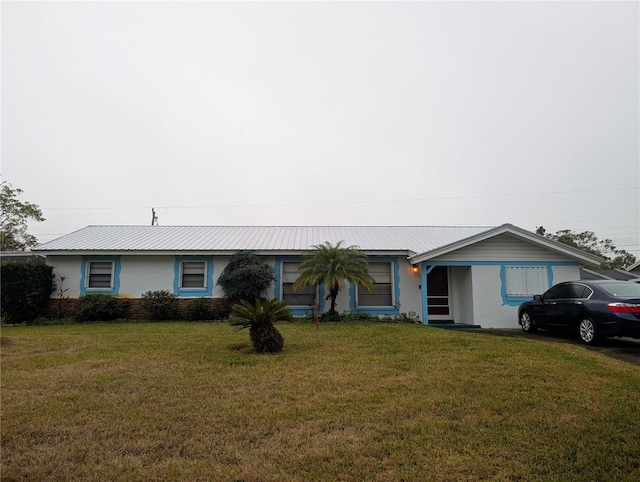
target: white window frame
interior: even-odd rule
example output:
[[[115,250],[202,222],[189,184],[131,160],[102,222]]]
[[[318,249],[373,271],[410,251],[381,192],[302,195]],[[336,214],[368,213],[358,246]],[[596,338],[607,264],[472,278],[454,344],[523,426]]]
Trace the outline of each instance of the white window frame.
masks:
[[[505,266],[505,288],[507,297],[526,297],[531,296],[545,292],[548,288],[548,266],[524,266]]]
[[[369,261],[369,267],[373,264],[387,265],[389,269],[388,274],[389,278],[388,281],[373,284],[389,285],[390,289],[390,304],[377,304],[375,305],[361,304],[360,300],[361,292],[363,296],[376,296],[365,289],[361,290],[360,286],[356,286],[356,306],[359,308],[392,307],[396,305],[395,304],[394,267],[394,263],[390,261]]]
[[[180,263],[179,285],[179,289],[184,290],[201,290],[199,289],[205,290],[208,288],[207,279],[208,265],[208,261],[204,260],[181,260]],[[202,264],[202,286],[184,286],[185,264]]]
[[[85,289],[89,290],[112,289],[114,288],[115,262],[114,261],[100,260],[88,260],[86,268],[86,278]],[[110,273],[109,286],[92,286],[92,266],[100,264],[105,265],[110,264]],[[95,273],[94,276],[101,274],[103,275],[107,273]]]

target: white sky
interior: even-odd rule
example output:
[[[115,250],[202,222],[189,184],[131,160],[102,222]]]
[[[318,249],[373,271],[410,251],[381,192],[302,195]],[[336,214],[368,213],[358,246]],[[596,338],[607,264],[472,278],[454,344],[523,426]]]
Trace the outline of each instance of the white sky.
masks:
[[[561,229],[590,230],[640,257],[639,2],[286,2],[134,2],[1,2],[1,131],[2,179],[24,190],[22,199],[39,205],[48,221],[29,225],[42,243],[90,224],[150,224],[154,206],[161,225],[495,225],[508,222],[532,231],[541,225],[553,232]]]

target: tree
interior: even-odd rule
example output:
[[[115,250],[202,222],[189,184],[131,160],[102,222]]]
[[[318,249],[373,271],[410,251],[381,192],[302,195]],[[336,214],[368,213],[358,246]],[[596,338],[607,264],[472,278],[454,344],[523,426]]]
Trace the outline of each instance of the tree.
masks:
[[[622,249],[617,249],[610,239],[599,240],[593,231],[586,231],[579,233],[575,233],[570,230],[561,230],[554,233],[548,233],[544,227],[542,225],[536,229],[536,234],[540,235],[545,237],[598,256],[605,260],[600,266],[585,266],[589,268],[610,269],[625,268],[636,262],[635,256]]]
[[[8,182],[3,181],[0,190],[0,251],[22,251],[37,244],[36,238],[27,232],[27,222],[32,219],[38,222],[44,221],[40,208],[34,204],[20,201],[18,198],[23,192],[21,189],[12,187]]]
[[[299,269],[301,273],[292,286],[293,291],[303,287],[324,284],[330,292],[326,298],[331,300],[330,313],[335,314],[335,307],[337,295],[346,285],[346,281],[372,291],[376,281],[368,274],[368,262],[365,254],[356,246],[342,247],[343,241],[339,241],[335,246],[328,242],[314,246],[303,254]]]
[[[250,340],[255,349],[260,353],[274,353],[279,352],[283,349],[284,339],[273,323],[280,321],[292,321],[292,313],[286,302],[273,298],[263,302],[258,297],[253,304],[245,300],[233,306],[233,314],[229,320],[230,324],[236,327],[236,332],[249,327],[250,333]]]
[[[229,263],[222,272],[218,280],[218,285],[220,285],[226,298],[235,303],[244,300],[251,302],[263,297],[268,287],[272,284],[275,279],[275,275],[274,268],[264,261],[254,253],[250,251],[240,251],[232,256]]]

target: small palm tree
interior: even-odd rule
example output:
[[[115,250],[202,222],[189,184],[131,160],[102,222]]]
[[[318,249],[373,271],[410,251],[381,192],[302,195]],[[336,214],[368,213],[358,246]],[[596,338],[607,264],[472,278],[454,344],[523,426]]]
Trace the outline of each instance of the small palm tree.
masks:
[[[365,254],[356,246],[342,247],[343,240],[333,245],[328,241],[323,244],[315,245],[309,250],[303,254],[299,268],[301,272],[291,288],[295,291],[300,288],[310,286],[316,286],[322,283],[328,288],[329,292],[327,299],[331,299],[330,313],[335,313],[335,308],[337,295],[345,286],[345,280],[371,291],[372,291],[375,281],[368,273],[368,262]]]
[[[235,332],[249,327],[250,333],[250,340],[255,349],[260,353],[274,353],[282,351],[284,342],[283,337],[273,324],[278,321],[292,321],[292,314],[287,303],[276,298],[263,301],[257,298],[254,303],[244,300],[233,306],[233,313],[229,320],[230,324],[236,328]]]

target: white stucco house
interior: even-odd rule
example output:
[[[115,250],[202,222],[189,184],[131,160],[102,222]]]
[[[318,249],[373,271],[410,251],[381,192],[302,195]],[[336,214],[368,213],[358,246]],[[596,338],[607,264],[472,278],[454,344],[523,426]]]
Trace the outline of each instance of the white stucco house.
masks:
[[[275,268],[276,278],[269,295],[289,302],[295,314],[310,313],[314,298],[318,298],[320,313],[328,309],[323,286],[292,292],[291,285],[296,278],[300,255],[315,244],[343,241],[345,246],[357,245],[368,256],[370,273],[377,282],[373,293],[352,286],[338,295],[338,312],[366,312],[376,315],[391,315],[413,312],[424,325],[438,321],[480,325],[484,328],[517,327],[517,306],[534,295],[541,293],[557,282],[580,279],[580,264],[598,265],[600,258],[509,224],[496,227],[366,226],[89,226],[36,247],[32,251],[46,256],[46,262],[53,267],[55,276],[64,276],[68,295],[73,298],[90,293],[106,293],[123,298],[139,298],[145,291],[168,290],[181,298],[206,297],[219,298],[223,295],[216,281],[233,254],[241,250],[252,250]]]

